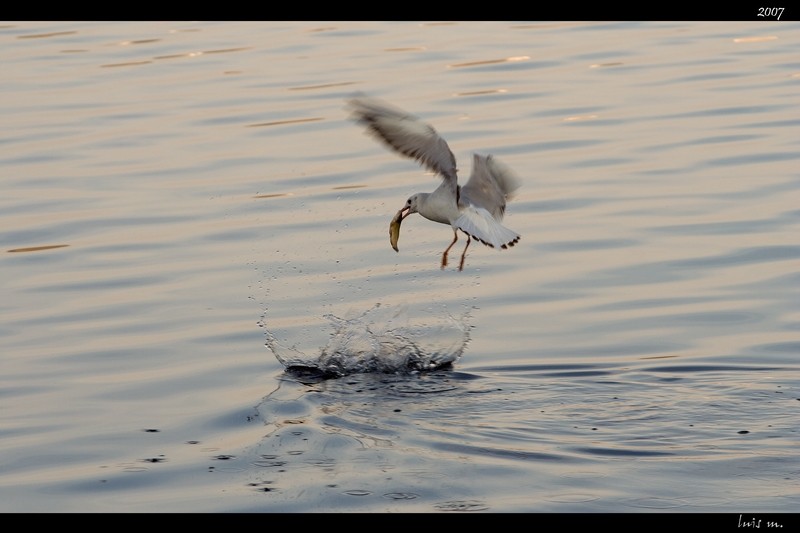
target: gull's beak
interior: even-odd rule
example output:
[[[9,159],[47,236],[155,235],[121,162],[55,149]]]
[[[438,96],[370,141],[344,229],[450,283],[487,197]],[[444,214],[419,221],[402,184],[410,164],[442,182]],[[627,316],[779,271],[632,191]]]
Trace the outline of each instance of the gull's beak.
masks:
[[[401,213],[400,218],[401,220],[411,214],[410,206],[407,205],[405,206],[399,210],[399,213]]]

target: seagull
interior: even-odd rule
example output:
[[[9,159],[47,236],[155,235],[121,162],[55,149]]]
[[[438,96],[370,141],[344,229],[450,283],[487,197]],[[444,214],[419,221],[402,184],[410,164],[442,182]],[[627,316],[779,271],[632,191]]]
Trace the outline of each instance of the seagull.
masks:
[[[420,192],[412,195],[398,212],[390,227],[391,243],[395,250],[400,224],[407,215],[418,213],[428,220],[452,226],[454,234],[453,240],[443,253],[441,261],[442,270],[448,265],[448,253],[458,240],[458,230],[466,234],[468,240],[461,256],[458,270],[462,272],[467,250],[473,238],[492,248],[503,249],[513,246],[519,241],[520,235],[501,224],[505,211],[506,203],[521,183],[510,169],[491,155],[474,154],[472,172],[468,181],[462,187],[458,183],[456,160],[446,141],[433,128],[416,117],[376,99],[360,95],[348,100],[352,113],[351,118],[366,128],[368,132],[394,151],[413,159],[442,178],[441,184],[432,193]]]

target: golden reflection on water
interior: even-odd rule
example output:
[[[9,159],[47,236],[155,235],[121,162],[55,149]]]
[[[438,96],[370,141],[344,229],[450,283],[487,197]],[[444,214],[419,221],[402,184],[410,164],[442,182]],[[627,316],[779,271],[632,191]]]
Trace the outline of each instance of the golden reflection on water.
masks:
[[[143,44],[157,42],[161,41],[161,39],[157,38],[153,38],[151,39],[143,39],[137,40],[123,41],[119,43],[121,46],[125,46],[133,44]]]
[[[271,198],[280,197],[291,196],[294,194],[290,193],[275,193],[271,194],[266,194],[256,195],[252,197],[254,198]]]
[[[508,89],[490,89],[488,90],[470,91],[454,93],[454,96],[473,96],[491,94],[499,94],[508,92]]]
[[[332,187],[332,189],[337,190],[353,189],[364,188],[368,186],[366,185],[345,185],[343,186],[338,186]]]
[[[137,61],[120,63],[108,64],[101,65],[101,68],[110,68],[130,66],[138,66],[151,63],[153,62],[149,60],[145,60],[143,61]]]
[[[246,126],[248,127],[259,127],[280,125],[302,123],[319,121],[324,120],[322,117],[313,117],[315,118],[296,119],[292,119],[252,124]]]
[[[461,68],[486,65],[529,60],[531,58],[528,56],[515,56],[511,57],[505,58],[486,60],[483,60],[459,63],[448,65],[448,68]]]
[[[743,43],[762,42],[776,40],[779,38],[776,36],[755,36],[753,37],[749,37],[737,38],[733,39],[733,42],[738,43]]]
[[[623,65],[625,63],[619,62],[609,62],[607,63],[593,64],[588,68],[603,68]]]
[[[569,122],[578,121],[593,120],[599,118],[599,116],[595,114],[590,114],[592,115],[584,115],[565,117],[562,121]]]
[[[306,86],[292,87],[288,88],[289,91],[293,91],[312,90],[329,88],[334,87],[346,86],[355,84],[357,82],[337,82],[339,83],[334,83],[315,85]]]
[[[17,36],[18,39],[28,39],[43,38],[47,38],[68,35],[76,34],[78,31],[61,31],[59,32],[53,32],[41,34],[37,34],[25,35]]]
[[[12,253],[31,252],[47,250],[59,248],[68,247],[68,244],[61,244],[57,245],[48,245],[29,247],[18,248],[7,250],[7,252]]]

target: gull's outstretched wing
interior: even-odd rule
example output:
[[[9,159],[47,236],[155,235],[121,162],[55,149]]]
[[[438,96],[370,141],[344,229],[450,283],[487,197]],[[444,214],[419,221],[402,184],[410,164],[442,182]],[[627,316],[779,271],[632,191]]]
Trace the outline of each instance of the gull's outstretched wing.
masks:
[[[352,112],[352,117],[359,123],[365,126],[370,133],[391,148],[401,154],[416,160],[421,164],[450,182],[453,187],[457,186],[457,171],[455,158],[446,141],[429,125],[421,121],[412,115],[373,98],[358,96],[348,101]]]
[[[463,206],[473,206],[482,208],[488,211],[497,221],[501,221],[504,215],[506,202],[512,198],[515,190],[519,188],[521,182],[508,167],[490,155],[486,156],[474,154],[472,172],[469,180],[462,188],[459,203]]]

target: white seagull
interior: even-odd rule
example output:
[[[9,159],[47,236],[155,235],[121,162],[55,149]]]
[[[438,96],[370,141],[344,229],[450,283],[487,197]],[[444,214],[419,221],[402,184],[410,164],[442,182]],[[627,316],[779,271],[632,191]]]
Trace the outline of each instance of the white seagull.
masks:
[[[431,221],[451,225],[455,237],[442,254],[441,269],[446,268],[448,252],[458,240],[458,229],[466,234],[468,239],[459,263],[459,271],[463,270],[466,252],[473,237],[488,246],[497,249],[505,249],[519,242],[520,235],[502,225],[506,204],[520,183],[510,169],[490,155],[485,156],[474,154],[472,173],[467,183],[462,188],[458,183],[456,160],[446,141],[429,125],[409,114],[373,98],[358,96],[348,101],[352,111],[352,118],[366,127],[368,132],[397,152],[413,159],[442,178],[442,184],[431,193],[420,192],[412,195],[397,214],[390,228],[391,243],[395,250],[401,221],[408,215],[418,213]]]

